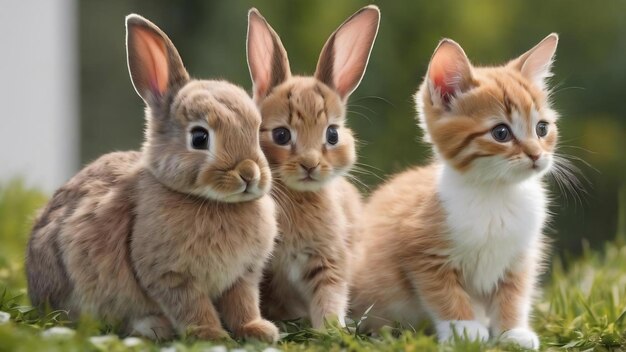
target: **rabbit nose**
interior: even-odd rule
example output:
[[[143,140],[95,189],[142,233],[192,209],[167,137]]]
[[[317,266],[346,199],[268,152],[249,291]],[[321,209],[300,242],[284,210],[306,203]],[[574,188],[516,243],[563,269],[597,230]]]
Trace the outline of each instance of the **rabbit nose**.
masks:
[[[318,166],[319,166],[319,162],[313,166],[310,166],[306,164],[302,163],[300,163],[300,166],[309,174],[313,173]]]
[[[237,164],[236,170],[240,178],[248,185],[254,182],[259,180],[260,176],[260,170],[257,164],[251,160],[247,159]]]
[[[309,174],[309,175],[313,173],[320,164],[320,155],[315,151],[309,151],[303,154],[298,161],[301,168]]]

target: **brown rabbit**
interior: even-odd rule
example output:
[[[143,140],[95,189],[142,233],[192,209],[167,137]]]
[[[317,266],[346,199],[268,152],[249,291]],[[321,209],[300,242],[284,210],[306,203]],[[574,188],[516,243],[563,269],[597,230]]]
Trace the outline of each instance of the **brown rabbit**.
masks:
[[[348,298],[348,285],[355,248],[355,234],[361,207],[360,193],[344,177],[355,163],[355,142],[350,129],[345,126],[346,104],[348,97],[358,85],[364,73],[378,29],[380,14],[376,6],[367,6],[356,13],[345,22],[331,35],[322,51],[314,77],[299,77],[291,75],[286,52],[278,36],[256,9],[251,9],[249,13],[248,42],[248,62],[254,86],[254,100],[260,108],[263,120],[261,128],[261,145],[271,165],[274,177],[273,196],[278,206],[279,239],[261,287],[263,313],[269,318],[275,320],[309,317],[314,328],[322,327],[326,318],[338,319],[340,324],[344,325]]]
[[[278,330],[273,324],[261,318],[259,310],[259,284],[264,264],[272,249],[276,232],[274,203],[267,193],[271,184],[271,173],[257,137],[262,117],[244,90],[224,81],[190,80],[177,51],[166,35],[152,23],[137,15],[126,17],[128,65],[134,88],[146,103],[146,138],[141,152],[118,152],[103,156],[82,170],[57,192],[36,221],[29,244],[26,263],[30,298],[35,306],[68,310],[72,318],[87,314],[122,325],[124,331],[157,339],[169,338],[175,333],[187,333],[202,339],[214,339],[228,336],[220,321],[236,336],[271,341],[277,340]]]

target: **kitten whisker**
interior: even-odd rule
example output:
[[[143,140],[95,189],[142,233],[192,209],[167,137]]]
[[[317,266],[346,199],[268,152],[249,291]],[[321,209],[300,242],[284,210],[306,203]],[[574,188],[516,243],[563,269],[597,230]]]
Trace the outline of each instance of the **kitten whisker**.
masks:
[[[568,154],[564,154],[556,152],[555,155],[561,158],[567,159],[571,162],[572,160],[584,164],[584,166],[589,168],[599,174],[601,172],[600,171],[585,160],[580,157],[574,155]],[[561,149],[561,147],[558,148]]]
[[[567,87],[565,87],[557,89],[553,89],[550,91],[550,95],[558,93],[564,91],[568,90],[573,89],[585,90],[585,87],[571,86]]]
[[[590,183],[586,176],[581,172],[580,168],[566,158],[574,158],[571,156],[560,155],[555,153],[553,166],[550,173],[561,193],[564,197],[567,204],[570,195],[573,198],[575,206],[579,204],[582,206],[583,202],[583,195],[589,195],[583,184],[590,184]],[[579,174],[583,181],[581,181],[577,176]]]

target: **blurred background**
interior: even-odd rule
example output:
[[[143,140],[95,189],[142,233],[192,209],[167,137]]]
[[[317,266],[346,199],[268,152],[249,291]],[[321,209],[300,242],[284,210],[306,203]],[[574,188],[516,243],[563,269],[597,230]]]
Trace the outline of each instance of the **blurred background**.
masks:
[[[16,179],[49,195],[84,165],[102,154],[117,150],[138,149],[142,141],[143,103],[133,89],[126,69],[124,16],[134,12],[145,16],[161,27],[175,43],[191,75],[200,78],[225,78],[250,90],[251,85],[245,58],[246,14],[251,6],[257,7],[283,39],[294,74],[312,74],[325,39],[353,12],[371,2],[357,0],[329,1],[260,0],[252,1],[84,1],[62,0],[0,0],[0,185],[8,185]],[[421,134],[416,125],[412,97],[424,74],[432,51],[443,36],[459,41],[474,64],[500,64],[523,53],[551,32],[559,32],[560,40],[554,71],[554,106],[560,113],[561,153],[575,158],[582,186],[565,193],[551,180],[554,220],[548,232],[557,250],[579,252],[585,242],[596,248],[626,227],[626,112],[626,1],[589,2],[579,1],[463,1],[371,1],[381,8],[382,22],[365,77],[349,101],[349,123],[361,139],[360,160],[371,173],[359,176],[371,190],[389,174],[429,160],[429,148],[419,140]]]

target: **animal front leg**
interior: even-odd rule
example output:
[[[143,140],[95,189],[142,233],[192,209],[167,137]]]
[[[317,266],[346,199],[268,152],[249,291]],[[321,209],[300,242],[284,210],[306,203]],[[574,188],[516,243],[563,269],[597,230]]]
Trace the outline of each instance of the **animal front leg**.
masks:
[[[421,300],[433,318],[437,332],[438,340],[442,342],[453,340],[455,334],[465,339],[486,341],[489,337],[489,332],[483,324],[476,320],[470,297],[461,284],[457,271],[436,258],[432,257],[416,259],[412,266],[406,269],[406,274],[414,284]]]
[[[144,284],[149,294],[160,306],[176,328],[182,334],[188,334],[199,338],[208,340],[229,339],[229,335],[222,327],[220,319],[214,306],[207,294],[198,290],[194,284],[188,276],[172,272],[168,272],[152,282],[145,282]]]
[[[276,326],[267,320],[262,319],[259,308],[259,285],[261,277],[260,268],[258,271],[248,272],[238,280],[222,295],[218,301],[218,307],[222,313],[222,317],[226,326],[232,331],[235,336],[246,338],[252,338],[271,343],[275,342],[278,338],[278,330]]]
[[[308,262],[303,275],[303,279],[307,288],[310,293],[309,312],[313,328],[319,329],[323,327],[326,319],[336,319],[342,327],[346,326],[345,322],[348,300],[348,284],[344,274],[340,269],[341,265],[337,265],[335,260],[321,257],[313,256]]]
[[[492,319],[492,328],[495,335],[500,335],[500,341],[516,343],[524,348],[531,349],[539,349],[539,340],[537,335],[529,328],[528,319],[530,313],[532,293],[536,275],[535,270],[535,266],[530,264],[524,265],[524,269],[520,271],[508,272],[504,279],[499,284],[490,307],[490,315]]]

